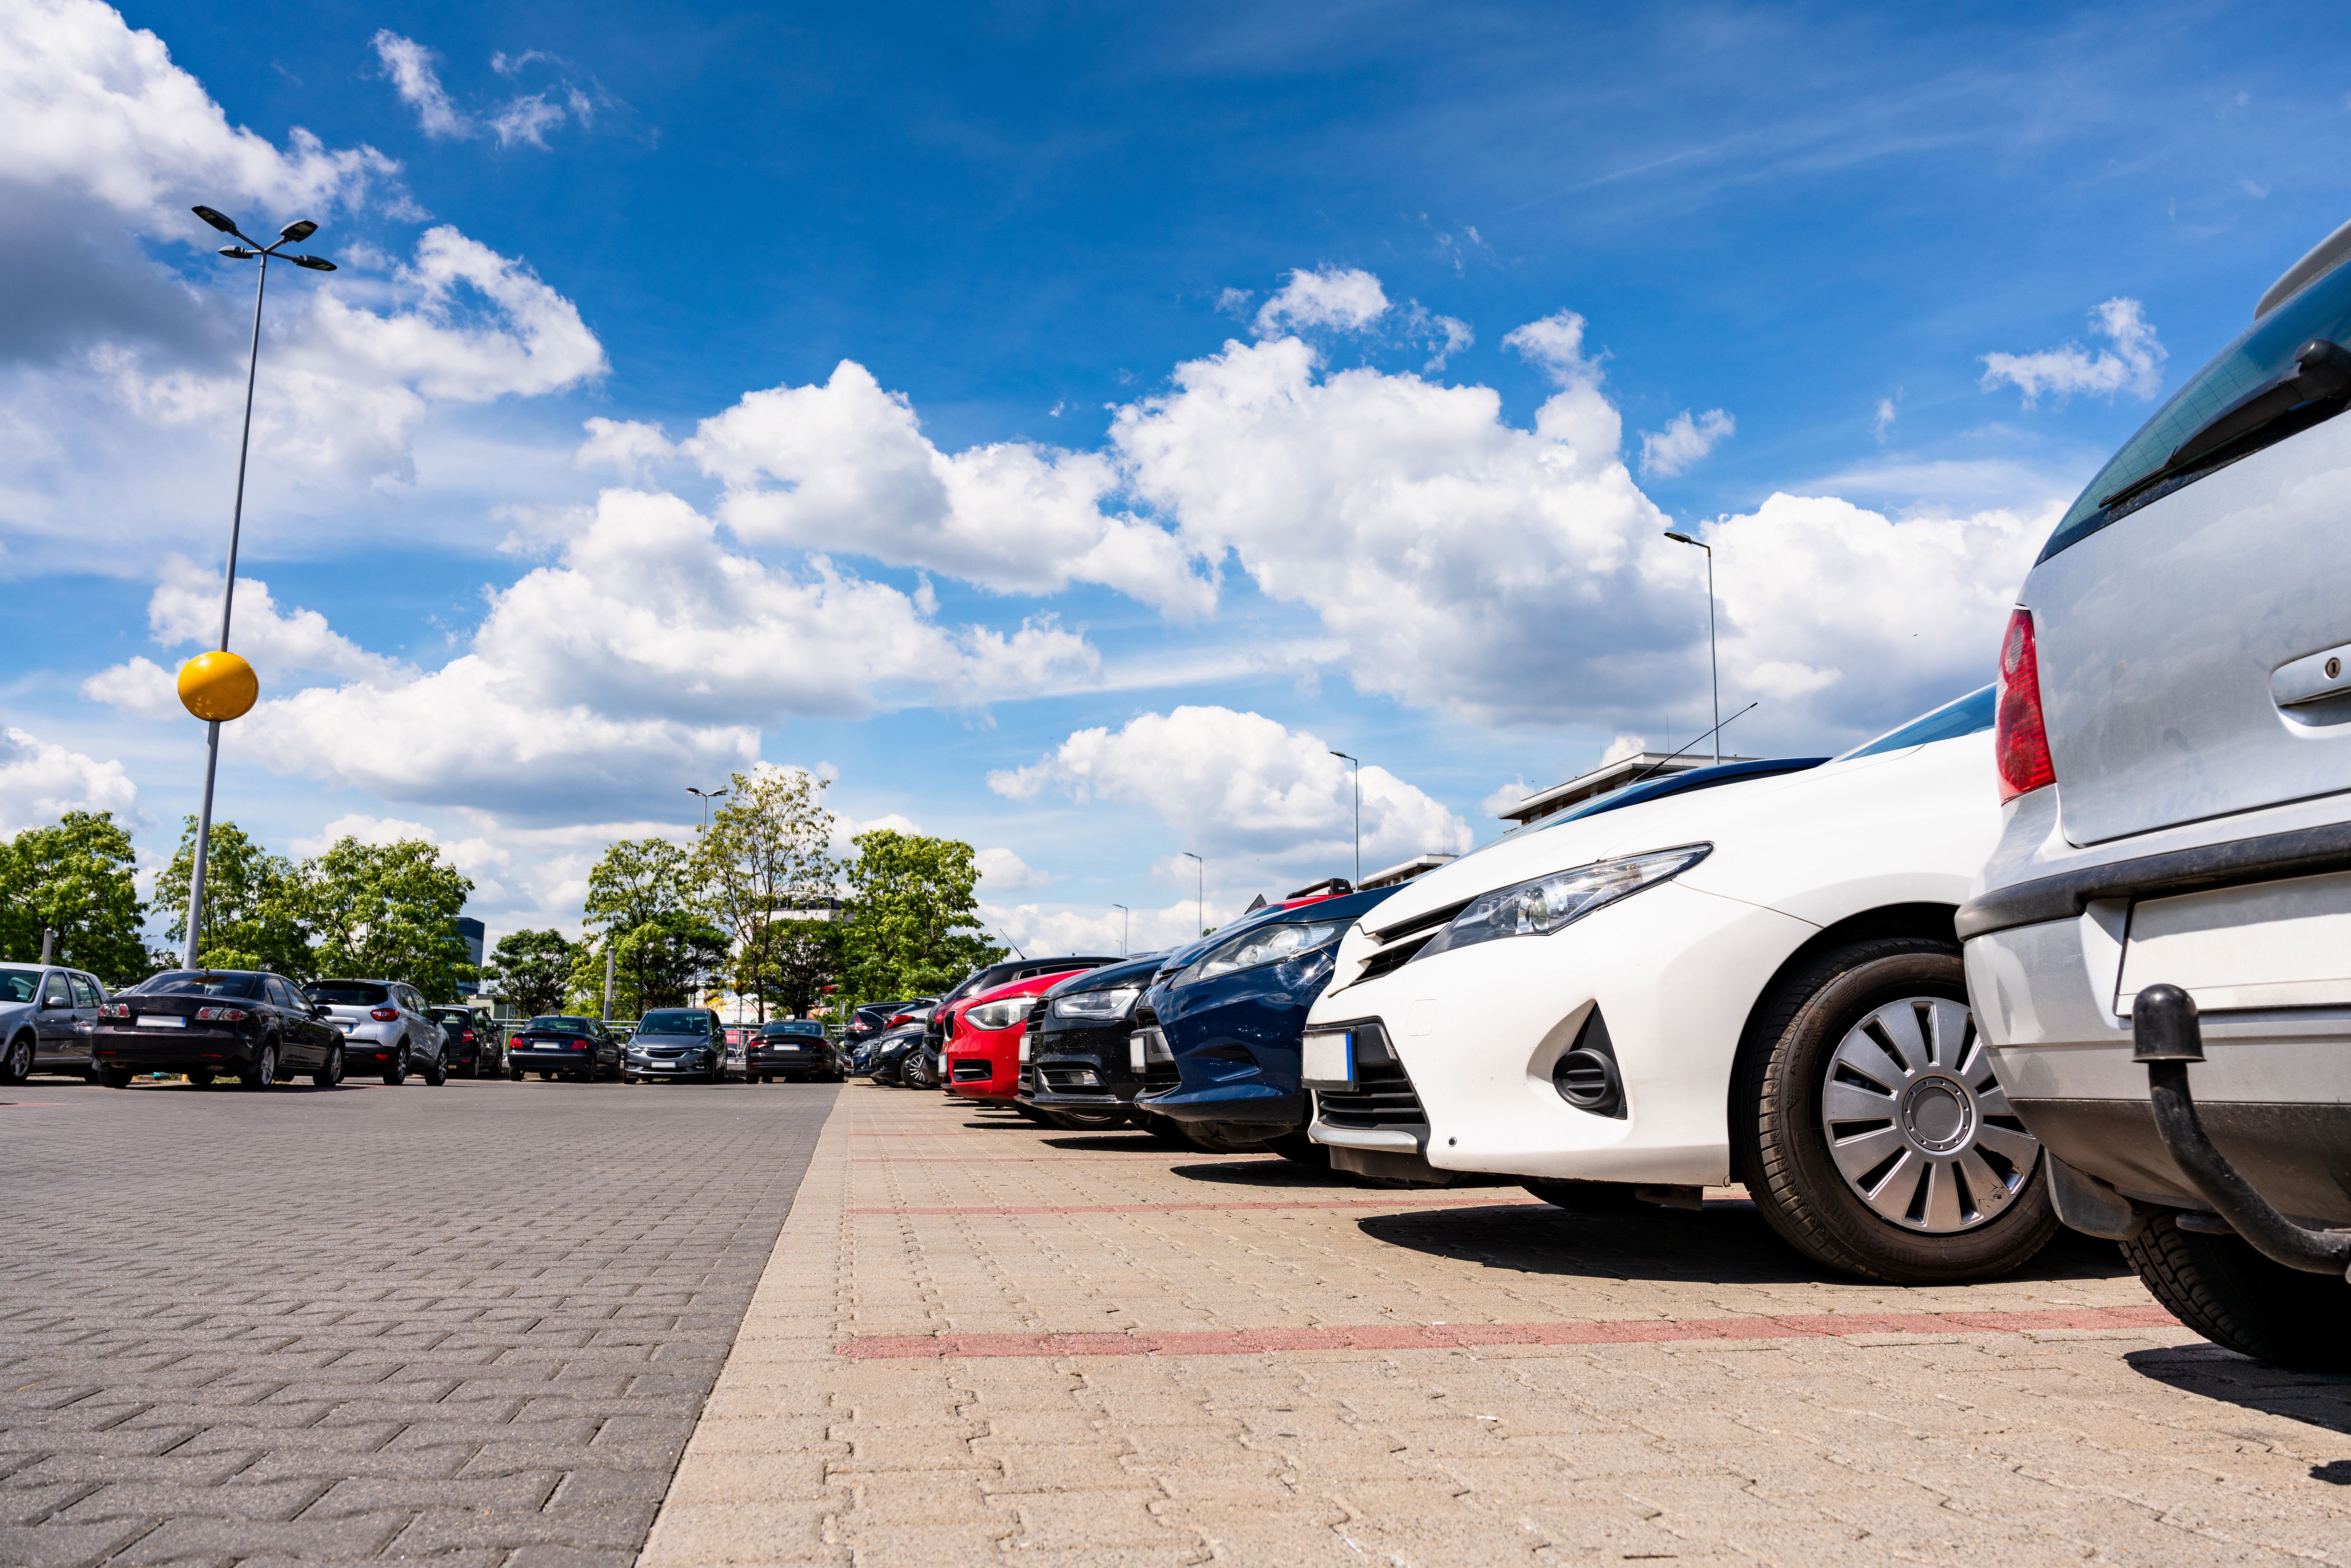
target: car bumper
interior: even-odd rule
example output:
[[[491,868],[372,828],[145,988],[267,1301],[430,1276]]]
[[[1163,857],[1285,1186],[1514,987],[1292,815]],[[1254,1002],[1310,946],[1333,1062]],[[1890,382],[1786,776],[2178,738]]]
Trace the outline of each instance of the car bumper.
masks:
[[[242,1037],[200,1030],[100,1030],[93,1034],[93,1060],[103,1068],[141,1071],[240,1071],[253,1065],[256,1043]]]
[[[830,1075],[833,1070],[833,1061],[828,1057],[805,1053],[789,1054],[758,1053],[749,1058],[746,1065],[747,1071],[762,1075]]]
[[[1010,1099],[1016,1097],[1019,1088],[1018,1040],[1008,1044],[984,1046],[975,1050],[954,1050],[946,1053],[941,1075],[951,1092],[976,1099]]]
[[[715,1064],[707,1061],[643,1059],[624,1061],[624,1071],[631,1075],[648,1077],[707,1077],[715,1071]]]
[[[532,1051],[510,1049],[507,1053],[507,1064],[509,1068],[540,1071],[586,1071],[592,1061],[591,1053],[583,1051]]]

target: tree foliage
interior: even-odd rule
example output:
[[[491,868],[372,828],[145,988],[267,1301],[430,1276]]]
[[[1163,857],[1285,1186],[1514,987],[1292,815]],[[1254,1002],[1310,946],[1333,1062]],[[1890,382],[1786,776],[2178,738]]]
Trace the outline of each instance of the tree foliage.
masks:
[[[719,809],[699,835],[693,861],[695,885],[709,912],[732,937],[737,994],[755,998],[760,1021],[766,1021],[768,967],[778,961],[807,960],[820,949],[817,944],[778,945],[775,928],[803,910],[830,895],[840,870],[829,851],[835,821],[820,799],[828,782],[800,770],[762,767],[731,775],[726,805]]]
[[[406,840],[373,846],[347,835],[303,867],[305,923],[314,934],[316,974],[404,978],[434,1002],[454,1001],[475,977],[468,949],[454,925],[475,885],[428,841]]]
[[[482,979],[491,993],[508,1000],[526,1017],[551,1013],[561,1009],[570,991],[574,970],[591,950],[587,944],[571,941],[554,929],[514,931],[499,938],[485,967]]]
[[[789,919],[771,922],[761,940],[764,949],[756,964],[742,967],[758,977],[761,1000],[773,1004],[782,1016],[807,1017],[822,998],[824,988],[833,983],[841,967],[845,926],[831,920]]]
[[[967,842],[875,829],[852,840],[860,853],[848,868],[849,905],[843,936],[842,977],[847,992],[860,999],[933,994],[948,988],[974,967],[1001,959],[1005,952],[978,934],[976,850]]]
[[[641,1017],[647,1009],[694,1005],[697,1000],[695,980],[723,976],[730,956],[726,935],[697,912],[682,908],[653,915],[630,928],[607,930],[596,944],[582,946],[571,972],[569,993],[576,1008],[592,1016],[601,1010],[606,948],[614,955],[612,1015],[621,1018]]]
[[[0,953],[18,961],[38,959],[45,928],[57,931],[56,958],[92,971],[110,984],[125,984],[153,971],[141,935],[142,908],[133,880],[135,856],[128,832],[109,813],[73,810],[53,826],[24,830],[0,847]]]
[[[621,1017],[641,1016],[643,1005],[681,1005],[685,982],[671,974],[668,956],[679,917],[697,919],[692,859],[686,851],[665,839],[652,837],[613,841],[590,871],[584,905],[585,925],[597,938],[575,967],[572,994],[576,1003],[595,1011],[601,1008],[604,953],[609,946],[615,957],[614,1014]],[[643,997],[680,994],[679,1001],[643,1003]],[[592,983],[584,977],[592,966]]]
[[[214,967],[266,969],[303,981],[314,975],[314,956],[304,913],[308,894],[303,869],[286,857],[274,855],[231,821],[213,823],[209,838],[203,928],[198,947],[199,963]],[[172,918],[167,933],[174,944],[184,944],[196,819],[184,817],[182,840],[174,857],[159,877],[152,908]]]

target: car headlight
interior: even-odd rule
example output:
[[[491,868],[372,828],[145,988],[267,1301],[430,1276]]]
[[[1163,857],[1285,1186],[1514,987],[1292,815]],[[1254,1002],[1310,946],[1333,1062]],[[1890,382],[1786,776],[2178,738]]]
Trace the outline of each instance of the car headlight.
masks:
[[[969,1008],[962,1014],[964,1026],[971,1030],[992,1031],[1010,1027],[1024,1020],[1034,1001],[1029,996],[1002,999]]]
[[[1056,1017],[1077,1019],[1113,1019],[1124,1016],[1140,994],[1140,988],[1127,987],[1078,992],[1054,998],[1050,1009]]]
[[[1189,985],[1238,970],[1285,960],[1335,942],[1352,923],[1346,919],[1311,923],[1292,923],[1271,925],[1245,932],[1203,955],[1173,980],[1175,986]]]
[[[1502,888],[1476,898],[1412,958],[1416,962],[1447,950],[1499,938],[1550,934],[1613,902],[1671,878],[1704,859],[1712,851],[1711,843],[1699,843],[1626,857],[1604,860]]]

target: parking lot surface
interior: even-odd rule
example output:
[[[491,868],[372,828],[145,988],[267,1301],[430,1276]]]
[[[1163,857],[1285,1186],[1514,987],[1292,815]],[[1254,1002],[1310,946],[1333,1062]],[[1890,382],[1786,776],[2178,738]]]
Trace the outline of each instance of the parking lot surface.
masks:
[[[1372,1191],[1268,1156],[1206,1156],[1134,1134],[1064,1134],[938,1096],[858,1085],[844,1090],[645,1551],[647,1568],[754,1562],[1439,1564],[1564,1562],[2165,1563],[2342,1561],[2351,1554],[2351,1381],[2278,1373],[2207,1345],[2156,1308],[2109,1245],[2066,1234],[2025,1271],[1986,1285],[1904,1291],[1820,1275],[1776,1242],[1743,1200],[1617,1220],[1572,1218],[1507,1188]]]
[[[39,1078],[0,1096],[0,1564],[234,1563],[395,1556],[463,1564],[626,1564],[633,1559],[750,1298],[835,1092],[830,1086],[622,1086],[492,1081],[243,1091],[167,1083],[117,1092]]]

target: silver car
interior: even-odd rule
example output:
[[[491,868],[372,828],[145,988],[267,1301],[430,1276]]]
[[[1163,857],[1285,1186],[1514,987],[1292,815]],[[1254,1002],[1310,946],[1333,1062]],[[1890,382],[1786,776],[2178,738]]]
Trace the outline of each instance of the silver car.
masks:
[[[21,1083],[36,1070],[87,1075],[93,1071],[92,1040],[100,1006],[109,999],[103,987],[89,974],[57,966],[0,964],[0,1083]]]
[[[378,1071],[385,1085],[403,1084],[412,1071],[421,1072],[427,1085],[438,1086],[446,1081],[445,1033],[419,992],[406,983],[390,979],[332,978],[315,981],[304,988],[305,996],[345,1038],[346,1071],[351,1075]]]
[[[2351,225],[2346,225],[2262,297],[2253,323],[2153,415],[2066,513],[2027,579],[2003,646],[1996,749],[2006,810],[2002,838],[1959,922],[1973,1005],[2013,1108],[2053,1155],[2052,1192],[2069,1224],[2118,1240],[2157,1299],[2200,1333],[2245,1354],[2303,1367],[2351,1371],[2350,1230],[2351,1190]]]

